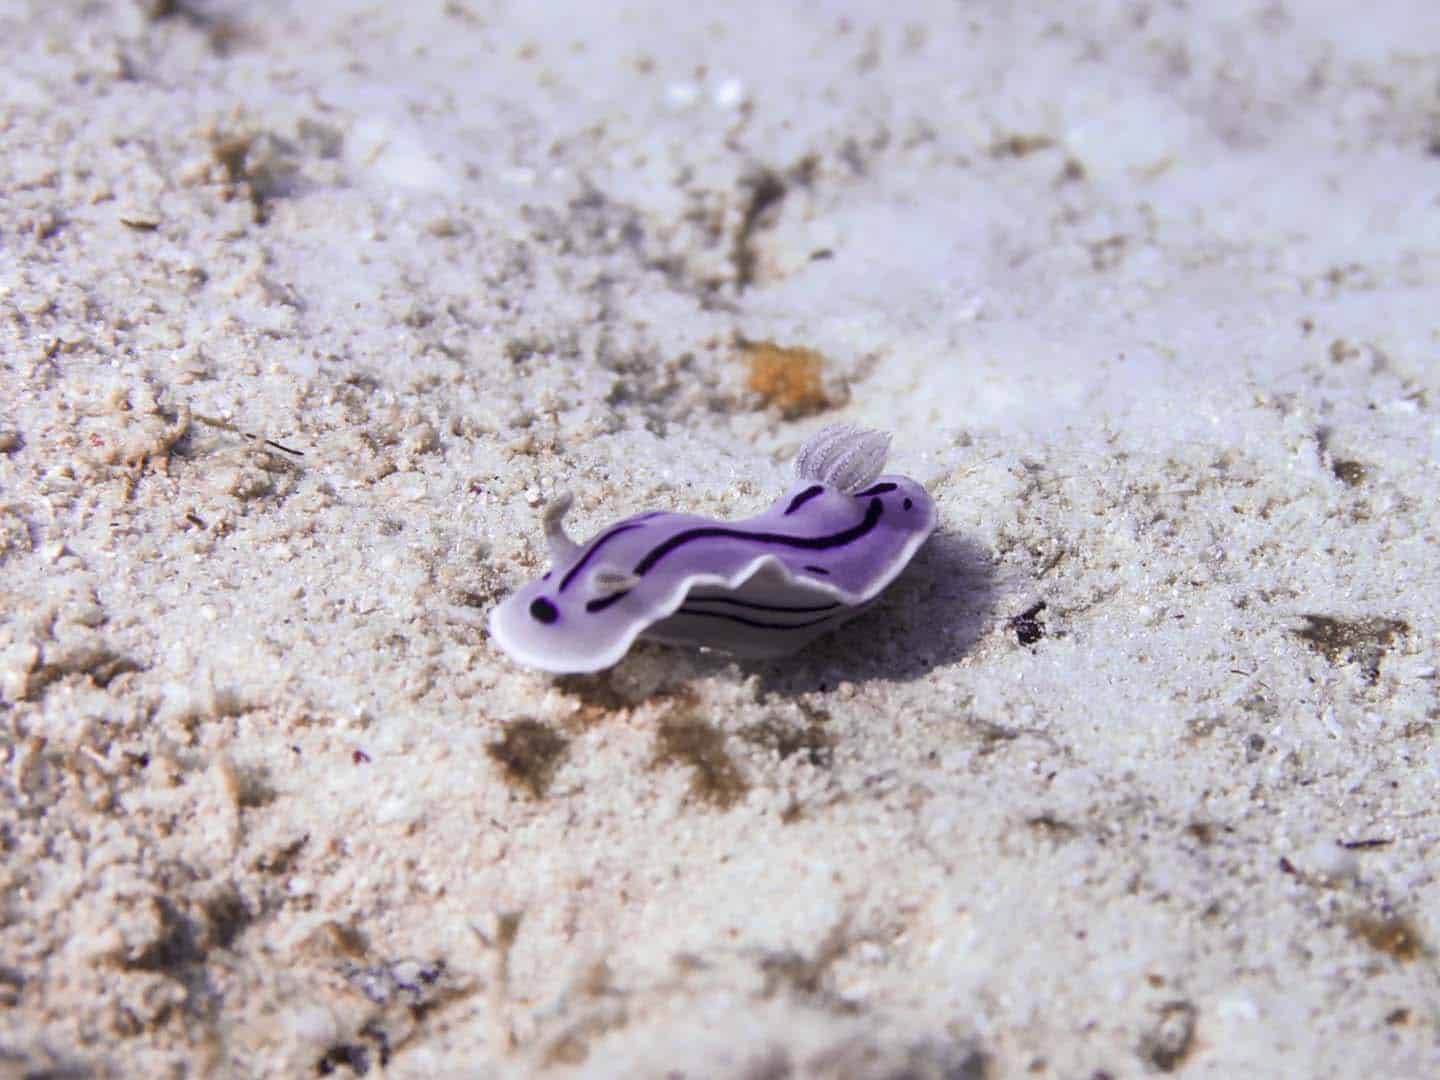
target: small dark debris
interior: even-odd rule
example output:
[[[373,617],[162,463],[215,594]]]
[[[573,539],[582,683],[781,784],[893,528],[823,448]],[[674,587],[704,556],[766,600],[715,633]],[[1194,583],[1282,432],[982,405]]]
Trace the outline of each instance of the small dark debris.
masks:
[[[349,923],[342,923],[332,919],[321,923],[311,934],[307,935],[306,942],[324,955],[358,960],[364,957],[369,947],[368,941],[364,933]]]
[[[389,1035],[374,1022],[369,1022],[360,1029],[360,1034],[375,1044],[378,1062],[382,1068],[389,1065],[391,1057],[391,1047]]]
[[[253,920],[253,913],[234,884],[228,884],[207,897],[202,906],[205,917],[204,948],[230,949],[240,934]]]
[[[297,149],[292,142],[268,132],[239,130],[213,133],[211,140],[211,155],[230,189],[247,196],[252,206],[252,216],[256,224],[265,224],[269,217],[269,204],[273,199],[293,192],[299,173]]]
[[[1298,871],[1294,865],[1290,861],[1287,857],[1281,856],[1278,861],[1279,868],[1283,873],[1294,876],[1298,876]]]
[[[1009,625],[1016,635],[1017,641],[1024,646],[1032,645],[1046,637],[1046,629],[1039,617],[1048,605],[1043,599],[1010,620]]]
[[[1388,364],[1388,357],[1372,343],[1356,341],[1342,338],[1332,340],[1327,353],[1332,363],[1338,365],[1359,361],[1366,362],[1371,372],[1376,373],[1384,370]],[[1343,284],[1346,270],[1339,269],[1328,272],[1327,277],[1334,284]],[[1347,271],[1359,271],[1360,267],[1352,265]]]
[[[582,707],[581,711],[585,718],[594,718],[632,708],[638,703],[628,698],[615,687],[608,673],[603,672],[595,675],[558,675],[553,682],[556,688],[579,699]]]
[[[305,456],[303,452],[287,446],[269,438],[261,439],[257,436],[246,434],[245,437],[253,441],[258,441],[265,447],[296,457],[301,457]]]
[[[969,728],[981,743],[980,754],[989,754],[995,751],[1003,744],[1017,740],[1022,733],[1021,729],[1009,727],[991,720],[980,718],[970,718]]]
[[[1205,739],[1215,733],[1215,729],[1225,726],[1225,718],[1220,716],[1199,716],[1192,720],[1188,720],[1185,724],[1185,736],[1189,739]],[[1239,674],[1247,674],[1242,670]]]
[[[352,753],[352,762],[357,765],[362,764],[369,764],[372,760],[370,756],[362,749],[355,749]]]
[[[821,162],[821,157],[813,152],[798,159],[787,171],[787,179],[806,189],[813,187],[819,177]]]
[[[1340,847],[1349,850],[1364,850],[1384,847],[1393,843],[1393,839],[1387,838],[1371,838],[1362,840],[1346,841],[1340,841]]]
[[[503,737],[487,746],[488,755],[500,765],[504,776],[511,784],[523,788],[536,798],[544,797],[569,741],[545,725],[533,719],[523,718],[511,722],[506,725]]]
[[[768,212],[782,201],[787,192],[787,185],[779,173],[763,168],[748,175],[740,181],[745,200],[745,207],[733,241],[731,260],[735,273],[736,291],[742,291],[753,284],[760,257],[754,246],[754,234],[762,228]]]
[[[1173,1072],[1182,1064],[1192,1049],[1197,1017],[1197,1008],[1188,1001],[1176,1001],[1167,1003],[1161,1007],[1159,1020],[1153,1029],[1142,1038],[1140,1056],[1162,1072]]]
[[[203,519],[191,511],[185,514],[185,520],[192,525],[203,530],[207,527]]]
[[[809,257],[811,261],[820,261],[832,259],[835,254],[832,248],[821,248],[811,252]]]
[[[745,742],[774,751],[783,761],[798,753],[803,753],[806,762],[819,768],[829,768],[833,759],[834,739],[819,720],[813,720],[807,725],[789,724],[780,719],[771,717],[746,727],[738,733]]]
[[[1390,1011],[1385,1018],[1385,1023],[1390,1026],[1400,1026],[1409,1024],[1412,1016],[1410,1008],[1405,1007],[1399,1007]]]
[[[286,843],[281,843],[260,854],[252,863],[252,868],[262,873],[274,874],[278,875],[290,872],[297,858],[308,842],[308,833]]]
[[[329,1048],[316,1064],[316,1075],[327,1076],[333,1074],[337,1068],[344,1067],[349,1069],[356,1075],[365,1075],[369,1072],[370,1066],[365,1048],[358,1044],[338,1044]]]
[[[1378,682],[1380,661],[1398,638],[1409,633],[1409,625],[1402,620],[1376,617],[1348,620],[1326,615],[1305,614],[1305,627],[1291,631],[1332,663],[1355,663],[1360,667],[1368,683]]]
[[[236,425],[223,420],[202,415],[195,415],[194,420],[208,427],[237,435],[252,443],[256,443],[269,450],[274,450],[297,458],[306,456],[303,452],[268,438],[264,438],[253,433],[240,430]],[[377,387],[370,386],[367,381],[358,376],[353,376],[347,380],[347,385],[362,386],[372,391]]]
[[[495,938],[493,943],[486,939],[486,944],[498,948],[504,955],[508,953],[515,943],[524,915],[524,911],[504,911],[497,916]]]
[[[1418,959],[1424,950],[1423,940],[1417,928],[1409,919],[1399,916],[1378,916],[1366,913],[1358,913],[1345,920],[1350,932],[1375,950],[1403,963]]]
[[[1366,466],[1359,461],[1346,459],[1337,459],[1332,462],[1332,474],[1348,487],[1356,487],[1360,485],[1366,480],[1368,475]]]
[[[515,365],[521,365],[541,350],[534,342],[523,338],[515,337],[507,340],[504,346],[504,352],[506,359]]]
[[[1266,748],[1267,743],[1264,737],[1256,732],[1247,737],[1245,745],[1246,760],[1247,764],[1255,762]]]
[[[1013,134],[998,140],[991,145],[989,151],[993,158],[1022,158],[1034,153],[1052,148],[1056,145],[1055,140],[1048,135],[1037,135]]]
[[[1057,842],[1067,841],[1078,835],[1080,830],[1077,826],[1059,819],[1048,813],[1044,813],[1027,819],[1025,824],[1029,827]]]
[[[689,766],[692,770],[691,793],[698,799],[722,809],[728,809],[741,800],[749,789],[749,784],[725,748],[725,737],[722,731],[698,718],[670,718],[661,723],[657,735],[657,747],[652,766],[677,764]]]
[[[454,595],[455,599],[460,605],[473,608],[488,608],[496,596],[465,589],[457,589]]]
[[[126,218],[123,217],[118,219],[121,225],[132,230],[146,232],[154,232],[158,230],[160,226],[159,221],[146,219]]]
[[[1208,822],[1200,821],[1194,821],[1185,826],[1184,832],[1200,844],[1207,847],[1213,843],[1216,831],[1215,826]]]
[[[446,964],[438,960],[431,964],[421,965],[409,960],[370,965],[345,964],[340,969],[341,974],[351,988],[376,1004],[384,1006],[399,1001],[414,1008],[423,1008],[447,991],[441,982],[446,974]]]
[[[238,793],[238,803],[241,807],[250,808],[266,806],[276,800],[277,792],[270,780],[270,770],[268,766],[247,766],[235,768],[236,776],[239,782]]]
[[[1112,270],[1121,264],[1129,241],[1125,236],[1117,234],[1086,244],[1086,248],[1090,257],[1092,269],[1098,272]]]
[[[690,952],[676,952],[671,958],[671,963],[676,972],[682,975],[694,974],[709,970],[711,966],[701,955]]]
[[[766,999],[772,999],[783,989],[798,998],[827,1007],[831,1011],[844,1014],[860,1011],[858,1005],[839,996],[829,985],[829,971],[836,961],[843,957],[853,943],[846,924],[842,923],[831,930],[819,944],[813,957],[806,957],[794,950],[783,950],[763,954],[758,963],[764,978],[764,986],[760,994]]]

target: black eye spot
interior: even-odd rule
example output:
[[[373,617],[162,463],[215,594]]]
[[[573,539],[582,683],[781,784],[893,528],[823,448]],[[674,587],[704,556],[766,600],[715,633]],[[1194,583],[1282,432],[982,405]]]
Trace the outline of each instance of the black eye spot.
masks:
[[[913,500],[907,497],[903,501],[903,508],[906,510],[910,510],[913,506]]]
[[[558,612],[553,603],[542,597],[532,602],[529,609],[530,616],[543,624],[553,624],[558,618]]]

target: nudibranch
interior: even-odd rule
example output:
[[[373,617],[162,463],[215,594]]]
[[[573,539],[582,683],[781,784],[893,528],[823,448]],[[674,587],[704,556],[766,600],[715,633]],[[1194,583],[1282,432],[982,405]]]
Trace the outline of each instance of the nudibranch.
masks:
[[[670,512],[648,512],[616,522],[582,545],[568,538],[561,522],[571,503],[567,494],[547,505],[542,518],[553,567],[540,579],[520,589],[491,611],[489,630],[498,646],[520,664],[556,673],[594,672],[616,664],[637,639],[723,650],[749,659],[786,656],[865,610],[898,575],[937,526],[934,503],[920,483],[899,475],[880,475],[888,453],[890,434],[841,425],[825,428],[802,447],[794,463],[796,482],[770,509],[755,517],[732,523]]]

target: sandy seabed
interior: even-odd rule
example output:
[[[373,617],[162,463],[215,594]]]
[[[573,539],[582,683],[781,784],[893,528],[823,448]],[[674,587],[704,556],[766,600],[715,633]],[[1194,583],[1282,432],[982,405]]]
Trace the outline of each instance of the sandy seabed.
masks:
[[[1436,662],[1440,498],[1440,6],[1417,2],[727,4],[320,3],[0,1],[0,1077],[268,1076],[821,1078],[1428,1077],[1440,1075],[1440,698]],[[648,508],[744,518],[783,491],[794,450],[823,424],[845,421],[895,431],[893,466],[929,486],[942,527],[876,609],[788,661],[760,663],[643,644],[606,674],[552,678],[511,664],[484,629],[494,602],[545,570],[537,508],[569,489],[580,536]]]

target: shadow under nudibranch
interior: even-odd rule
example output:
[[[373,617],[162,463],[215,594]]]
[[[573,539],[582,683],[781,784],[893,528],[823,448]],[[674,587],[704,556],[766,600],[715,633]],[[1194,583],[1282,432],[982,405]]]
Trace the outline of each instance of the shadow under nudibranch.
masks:
[[[759,675],[764,690],[780,693],[800,693],[832,686],[841,681],[860,683],[876,679],[910,681],[963,658],[990,627],[998,593],[993,557],[984,548],[961,534],[937,530],[882,601],[872,609],[791,657],[765,661],[748,661],[714,655],[715,661],[729,661]]]

